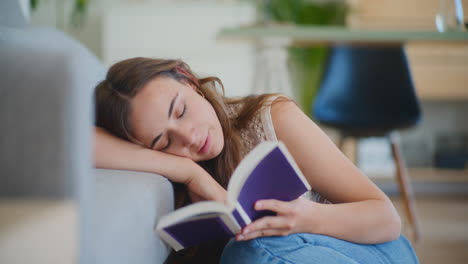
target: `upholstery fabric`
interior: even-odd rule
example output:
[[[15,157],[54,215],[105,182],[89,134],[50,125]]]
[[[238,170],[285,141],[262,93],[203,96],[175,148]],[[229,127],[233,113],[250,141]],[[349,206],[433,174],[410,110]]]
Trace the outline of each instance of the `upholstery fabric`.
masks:
[[[173,191],[170,183],[165,177],[149,173],[100,169],[96,169],[94,174],[96,179],[96,199],[94,217],[94,225],[95,229],[93,233],[96,254],[95,263],[111,263],[115,264],[138,263],[163,263],[171,250],[162,242],[154,231],[158,219],[173,210]]]
[[[169,249],[163,244],[153,229],[160,217],[173,209],[173,192],[171,184],[161,176],[149,173],[96,169],[92,169],[92,93],[96,84],[104,78],[106,69],[93,54],[81,44],[64,33],[51,28],[36,28],[25,25],[0,23],[0,198],[19,198],[74,199],[79,205],[79,237],[76,263],[90,264],[97,263],[132,263],[147,264],[162,263],[169,254]],[[2,9],[0,13],[3,17],[8,10]]]

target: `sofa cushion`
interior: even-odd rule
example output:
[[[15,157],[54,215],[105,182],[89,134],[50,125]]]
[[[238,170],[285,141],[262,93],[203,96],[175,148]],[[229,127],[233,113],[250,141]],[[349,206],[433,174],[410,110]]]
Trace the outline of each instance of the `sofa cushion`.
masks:
[[[91,166],[92,92],[98,81],[104,78],[106,69],[91,52],[80,43],[63,33],[52,28],[10,27],[0,26],[0,123],[2,128],[0,140],[0,172],[2,176],[0,190],[1,196],[65,197],[70,198],[74,196],[81,184],[75,184],[75,180],[80,182],[88,180]]]
[[[129,264],[128,263],[148,264],[163,263],[171,250],[159,239],[154,229],[160,217],[173,210],[173,191],[172,186],[166,178],[150,173],[101,169],[95,169],[96,186],[95,193],[96,193],[93,216],[95,229],[93,233],[96,256],[95,263]]]
[[[7,26],[14,26],[16,27],[27,26],[27,21],[29,18],[29,10],[27,10],[30,6],[23,2],[30,0],[0,0],[0,25]]]

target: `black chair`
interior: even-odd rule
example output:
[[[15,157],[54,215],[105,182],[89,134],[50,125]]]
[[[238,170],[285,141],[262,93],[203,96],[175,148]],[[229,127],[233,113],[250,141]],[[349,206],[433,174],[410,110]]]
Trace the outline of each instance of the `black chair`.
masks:
[[[397,45],[381,46],[369,46],[335,45],[331,50],[323,81],[313,106],[313,117],[320,123],[338,130],[341,136],[338,145],[342,150],[344,140],[349,137],[357,139],[367,137],[387,137],[391,146],[393,156],[396,163],[396,171],[401,194],[404,202],[407,219],[412,228],[415,240],[419,240],[420,234],[418,217],[415,209],[412,189],[400,148],[397,130],[414,126],[421,118],[420,106],[414,89],[407,61],[403,47]]]

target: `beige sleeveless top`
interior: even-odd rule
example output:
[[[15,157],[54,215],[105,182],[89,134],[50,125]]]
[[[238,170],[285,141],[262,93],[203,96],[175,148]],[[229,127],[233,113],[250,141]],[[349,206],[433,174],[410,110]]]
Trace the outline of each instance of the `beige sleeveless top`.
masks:
[[[241,153],[243,157],[254,148],[258,144],[263,141],[278,141],[274,128],[271,116],[271,109],[270,104],[279,96],[275,96],[270,98],[270,100],[265,107],[260,110],[253,118],[246,128],[240,131],[240,136],[245,148],[245,153]],[[314,190],[312,185],[312,190],[304,194],[303,196],[310,200],[315,201],[321,203],[331,203],[323,197],[317,192]],[[230,119],[236,119],[242,107],[242,104],[232,104],[228,106],[228,115]]]

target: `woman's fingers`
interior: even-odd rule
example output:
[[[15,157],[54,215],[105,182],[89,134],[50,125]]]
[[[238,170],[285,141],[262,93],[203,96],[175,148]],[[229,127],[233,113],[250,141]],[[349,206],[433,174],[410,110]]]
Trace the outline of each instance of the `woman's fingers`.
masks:
[[[261,236],[281,236],[288,235],[294,228],[294,220],[285,217],[275,216],[267,216],[261,218],[257,220],[245,227],[242,231],[236,238],[239,240],[250,239]]]
[[[308,227],[311,223],[309,216],[314,209],[315,203],[312,202],[301,197],[291,201],[283,201],[271,199],[261,200],[257,201],[254,206],[256,210],[269,210],[277,213],[277,216],[267,216],[260,218],[246,226],[241,233],[236,236],[236,240],[245,240],[263,236],[282,236],[294,233],[309,231]]]
[[[264,200],[260,200],[255,203],[255,209],[258,210],[268,210],[273,211],[281,215],[293,215],[295,211],[294,210],[294,206],[293,202],[295,201],[290,201],[286,202],[278,200],[272,199],[268,199]]]
[[[248,240],[253,239],[258,237],[271,236],[285,236],[290,234],[290,230],[282,229],[265,229],[263,230],[259,230],[249,233],[243,234],[239,234],[236,236],[236,240],[240,241],[243,240]]]
[[[294,226],[292,220],[285,217],[273,216],[267,216],[259,219],[255,221],[247,226],[242,230],[242,234],[250,233],[258,230],[275,229],[281,229],[292,230]]]

